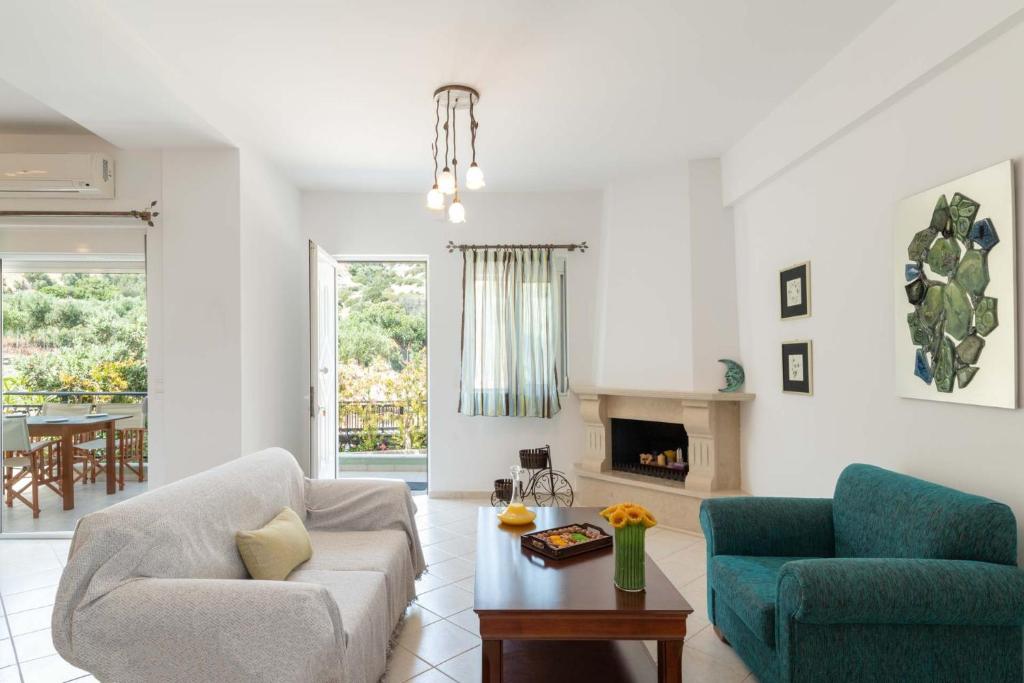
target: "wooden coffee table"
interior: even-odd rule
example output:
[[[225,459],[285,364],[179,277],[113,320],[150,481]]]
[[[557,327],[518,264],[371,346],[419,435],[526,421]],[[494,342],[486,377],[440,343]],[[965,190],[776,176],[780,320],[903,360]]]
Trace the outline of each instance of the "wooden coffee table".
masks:
[[[571,523],[589,522],[612,532],[611,526],[598,516],[599,508],[538,508],[535,523],[521,528],[500,525],[494,508],[480,508],[478,523],[474,611],[479,615],[482,646],[482,676],[484,683],[561,681],[572,680],[681,682],[681,660],[687,618],[692,608],[648,556],[646,568],[646,592],[626,593],[613,587],[614,553],[611,547],[564,560],[552,560],[520,547],[521,534]],[[641,641],[658,640],[657,666]]]

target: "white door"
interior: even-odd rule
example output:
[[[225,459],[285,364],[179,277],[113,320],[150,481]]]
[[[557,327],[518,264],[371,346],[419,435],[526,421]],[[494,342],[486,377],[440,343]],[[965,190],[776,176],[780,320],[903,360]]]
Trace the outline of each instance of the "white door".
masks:
[[[310,273],[311,369],[311,479],[334,479],[337,473],[338,423],[337,334],[337,261],[311,241],[309,247]]]

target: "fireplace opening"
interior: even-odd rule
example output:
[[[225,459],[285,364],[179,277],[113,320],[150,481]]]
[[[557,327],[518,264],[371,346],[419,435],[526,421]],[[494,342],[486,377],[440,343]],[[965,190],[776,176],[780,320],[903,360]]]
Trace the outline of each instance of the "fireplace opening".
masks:
[[[688,448],[688,437],[683,424],[616,418],[611,418],[611,435],[612,469],[666,479],[684,481],[688,470],[687,452]]]

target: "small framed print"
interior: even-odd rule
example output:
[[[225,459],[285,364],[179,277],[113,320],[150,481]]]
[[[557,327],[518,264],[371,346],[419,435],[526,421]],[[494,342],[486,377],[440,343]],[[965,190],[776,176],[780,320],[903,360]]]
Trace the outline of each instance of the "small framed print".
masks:
[[[781,270],[779,276],[780,302],[780,317],[784,319],[806,317],[811,314],[810,262],[806,262]]]
[[[812,342],[804,340],[782,342],[781,346],[782,376],[782,389],[784,393],[790,393],[806,395],[812,395]]]

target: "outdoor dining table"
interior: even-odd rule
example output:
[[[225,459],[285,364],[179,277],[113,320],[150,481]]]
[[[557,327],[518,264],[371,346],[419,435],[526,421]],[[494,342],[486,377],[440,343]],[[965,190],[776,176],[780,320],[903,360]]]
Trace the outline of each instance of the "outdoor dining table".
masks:
[[[73,509],[75,504],[74,499],[73,438],[76,434],[96,432],[102,430],[106,430],[106,491],[109,496],[117,492],[117,484],[113,466],[116,461],[115,444],[115,421],[132,418],[132,415],[110,414],[67,417],[38,415],[26,417],[30,437],[58,436],[61,440],[61,481],[60,486],[65,510]]]

